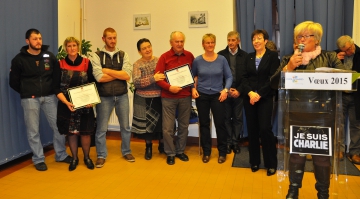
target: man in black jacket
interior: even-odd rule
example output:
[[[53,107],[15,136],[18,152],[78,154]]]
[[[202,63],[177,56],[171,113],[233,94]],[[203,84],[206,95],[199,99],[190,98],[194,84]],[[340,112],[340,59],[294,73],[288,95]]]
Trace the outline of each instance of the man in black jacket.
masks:
[[[55,57],[51,52],[47,51],[48,46],[42,44],[42,38],[40,32],[35,29],[29,29],[25,35],[26,42],[28,45],[21,48],[20,53],[15,56],[11,63],[11,68],[9,80],[10,87],[20,94],[21,100],[21,104],[23,108],[26,128],[29,145],[33,153],[32,160],[35,166],[38,171],[43,171],[47,170],[43,149],[40,138],[39,125],[40,109],[43,111],[53,131],[53,144],[56,155],[55,155],[56,162],[61,162],[70,163],[72,159],[66,152],[65,141],[65,137],[59,134],[56,122],[57,108],[57,99],[54,93],[53,80],[55,78],[61,78],[59,77],[54,77],[53,72],[54,68],[58,63]]]
[[[350,142],[348,147],[349,153],[351,160],[354,164],[360,164],[360,90],[358,87],[358,90],[353,92],[343,92],[342,97],[344,117],[346,121],[349,121],[349,127]],[[338,49],[336,50],[338,58],[343,62],[345,69],[360,72],[360,48],[356,45],[351,37],[347,35],[343,35],[337,39],[337,45]],[[342,151],[339,155],[339,159],[343,159],[343,154]],[[345,134],[342,139],[344,139]]]
[[[230,88],[228,97],[225,102],[226,106],[225,111],[226,116],[225,121],[226,129],[228,134],[227,143],[227,153],[230,154],[232,149],[236,153],[240,153],[240,149],[239,144],[240,135],[243,130],[243,101],[240,91],[241,89],[240,68],[244,66],[245,58],[247,54],[245,51],[241,50],[239,45],[240,41],[240,37],[238,31],[230,31],[227,36],[227,41],[228,45],[225,49],[218,52],[219,55],[223,55],[227,60],[229,64],[232,74],[233,78],[233,82],[231,88]]]

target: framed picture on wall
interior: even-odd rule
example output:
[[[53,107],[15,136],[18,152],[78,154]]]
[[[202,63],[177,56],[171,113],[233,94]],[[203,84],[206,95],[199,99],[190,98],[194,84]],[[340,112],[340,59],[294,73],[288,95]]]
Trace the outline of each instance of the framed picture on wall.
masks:
[[[209,22],[208,19],[208,12],[206,11],[192,11],[188,13],[188,23],[190,28],[207,27]]]
[[[134,14],[133,17],[133,28],[136,29],[151,29],[151,15],[149,14]]]

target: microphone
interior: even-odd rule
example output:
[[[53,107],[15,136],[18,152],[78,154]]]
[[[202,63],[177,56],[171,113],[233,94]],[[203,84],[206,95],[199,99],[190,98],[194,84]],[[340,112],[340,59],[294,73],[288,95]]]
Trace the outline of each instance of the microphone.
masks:
[[[305,47],[305,45],[303,44],[299,44],[298,47],[300,53],[302,53]]]

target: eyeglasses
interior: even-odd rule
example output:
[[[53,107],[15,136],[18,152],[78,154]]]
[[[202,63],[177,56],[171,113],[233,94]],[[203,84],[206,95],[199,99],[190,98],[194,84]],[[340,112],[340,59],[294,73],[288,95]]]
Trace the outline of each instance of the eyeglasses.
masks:
[[[343,52],[347,52],[352,50],[353,45],[349,45],[351,46],[345,50],[343,50]]]
[[[296,37],[299,41],[300,40],[303,38],[306,40],[315,35],[299,35]]]

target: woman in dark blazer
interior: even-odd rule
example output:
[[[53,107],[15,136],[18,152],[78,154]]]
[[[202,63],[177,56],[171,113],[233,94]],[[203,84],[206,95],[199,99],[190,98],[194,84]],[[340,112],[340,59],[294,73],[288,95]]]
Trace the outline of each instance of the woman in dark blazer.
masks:
[[[267,169],[267,175],[270,176],[276,174],[277,160],[276,142],[272,130],[271,120],[274,100],[275,90],[270,87],[270,78],[276,71],[280,63],[277,52],[271,51],[265,47],[269,37],[267,32],[264,30],[255,30],[251,36],[253,45],[255,52],[249,54],[246,58],[245,65],[242,69],[242,91],[244,98],[244,105],[247,122],[249,138],[249,154],[252,173],[259,170],[260,158],[260,142],[262,146],[264,164]]]

